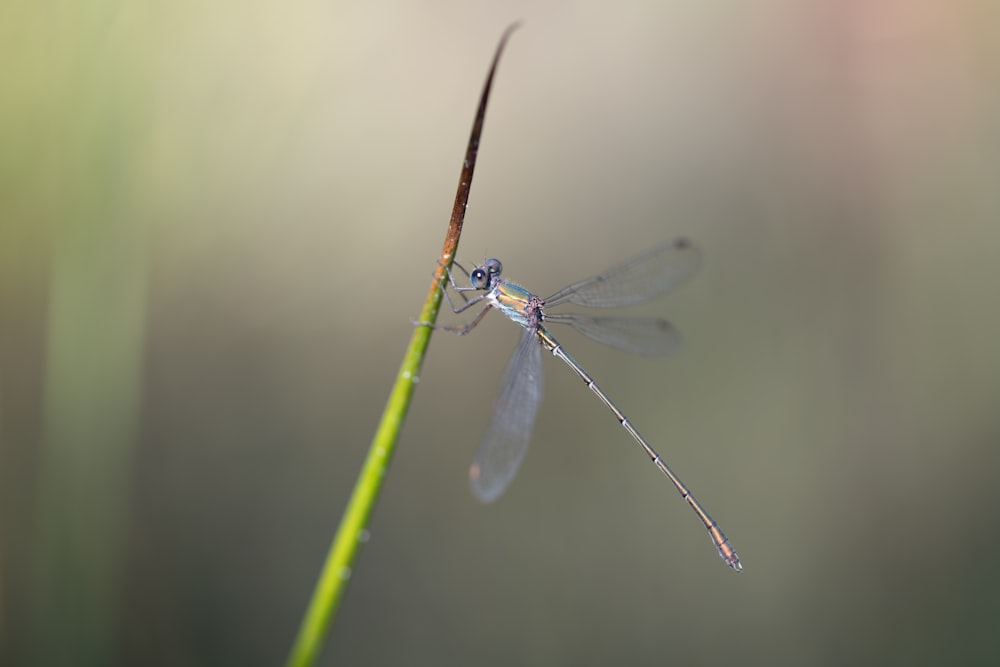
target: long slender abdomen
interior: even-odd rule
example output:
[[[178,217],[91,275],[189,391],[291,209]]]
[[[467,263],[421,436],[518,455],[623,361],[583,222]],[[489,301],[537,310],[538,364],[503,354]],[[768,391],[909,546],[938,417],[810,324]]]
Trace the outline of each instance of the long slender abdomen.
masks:
[[[710,537],[720,556],[728,566],[737,572],[742,571],[742,565],[736,552],[731,545],[729,539],[719,527],[717,523],[691,493],[687,487],[639,432],[582,367],[569,355],[564,351],[560,343],[543,326],[538,326],[536,332],[543,346],[569,366],[588,387],[614,415],[618,421],[639,445],[653,463],[672,483],[679,493],[694,511],[709,532]]]

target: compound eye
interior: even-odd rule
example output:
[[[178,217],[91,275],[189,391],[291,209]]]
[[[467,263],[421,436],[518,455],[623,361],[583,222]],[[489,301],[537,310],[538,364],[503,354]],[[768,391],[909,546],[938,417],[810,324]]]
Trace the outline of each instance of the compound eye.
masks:
[[[502,265],[500,261],[494,258],[491,258],[486,260],[484,264],[484,268],[492,275],[499,275],[502,271]]]
[[[486,289],[489,283],[489,275],[484,267],[479,267],[472,271],[470,278],[472,286],[477,289]]]

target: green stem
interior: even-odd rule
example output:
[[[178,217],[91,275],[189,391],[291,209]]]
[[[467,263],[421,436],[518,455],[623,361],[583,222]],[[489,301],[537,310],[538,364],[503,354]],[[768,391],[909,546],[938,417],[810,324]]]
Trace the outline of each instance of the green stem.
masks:
[[[347,582],[350,578],[360,546],[366,539],[368,523],[390,462],[416,385],[432,332],[431,325],[416,326],[378,427],[325,562],[287,662],[287,667],[306,667],[314,664],[322,648],[325,636],[335,616]],[[442,298],[441,287],[456,252],[464,220],[489,95],[498,61],[509,36],[518,24],[512,24],[504,33],[498,46],[481,95],[460,176],[458,188],[446,237],[437,268],[420,316],[420,322],[433,324],[437,318]]]

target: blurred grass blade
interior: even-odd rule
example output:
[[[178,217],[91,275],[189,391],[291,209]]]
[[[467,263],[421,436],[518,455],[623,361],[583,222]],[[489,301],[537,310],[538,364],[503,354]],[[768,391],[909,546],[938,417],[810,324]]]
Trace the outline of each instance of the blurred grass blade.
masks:
[[[36,452],[34,427],[19,433],[0,427],[3,509],[0,526],[0,664],[97,665],[115,664],[127,591],[136,458],[145,379],[150,217],[143,212],[148,192],[142,166],[151,151],[152,65],[140,47],[146,12],[122,2],[103,1],[39,7],[19,2],[0,18],[10,75],[3,77],[0,140],[5,155],[0,162],[0,261],[3,265],[0,326],[5,352],[4,388],[19,393],[17,367],[41,378]],[[34,325],[11,321],[6,295],[39,299],[39,341],[19,337]],[[23,423],[34,422],[34,400],[20,398],[12,406],[30,406],[28,414],[4,415]],[[29,26],[46,25],[44,48]],[[37,349],[42,366],[27,370],[33,359]]]
[[[424,359],[432,330],[430,326],[416,326],[389,399],[327,557],[287,663],[288,667],[303,667],[314,664],[320,653],[325,635],[335,616],[347,582],[350,578],[359,547],[367,534],[366,528],[398,439]],[[464,220],[488,100],[496,67],[508,37],[518,24],[507,27],[500,40],[481,95],[460,176],[458,188],[445,240],[436,271],[420,316],[422,322],[436,322],[442,298],[440,286],[455,256]]]

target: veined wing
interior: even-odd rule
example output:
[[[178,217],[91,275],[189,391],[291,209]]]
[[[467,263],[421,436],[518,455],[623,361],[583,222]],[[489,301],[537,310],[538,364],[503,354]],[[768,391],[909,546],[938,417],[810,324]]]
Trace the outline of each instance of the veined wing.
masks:
[[[663,295],[695,274],[702,263],[701,254],[687,239],[680,238],[659,245],[601,274],[575,283],[557,292],[544,300],[547,308],[566,302],[593,307],[619,307],[641,303]]]
[[[515,352],[509,361],[491,421],[469,472],[471,487],[477,498],[483,502],[492,502],[501,496],[515,476],[523,459],[530,441],[542,392],[542,368],[541,347],[534,328],[525,328]]]
[[[576,313],[572,314],[547,314],[544,319],[548,323],[566,324],[593,340],[626,352],[646,357],[664,356],[676,353],[682,345],[681,337],[675,327],[665,320],[652,318],[596,317]]]

